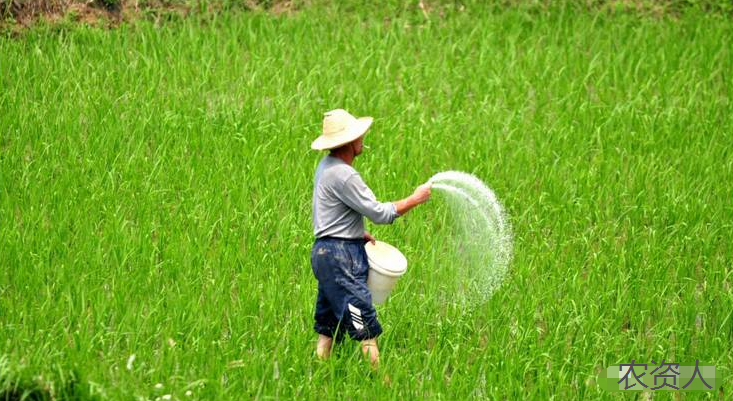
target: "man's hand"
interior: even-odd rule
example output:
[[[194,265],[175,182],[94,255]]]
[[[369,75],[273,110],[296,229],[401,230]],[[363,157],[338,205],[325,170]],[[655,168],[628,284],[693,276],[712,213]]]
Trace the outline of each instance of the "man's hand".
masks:
[[[413,194],[406,198],[394,203],[397,213],[400,217],[416,206],[426,202],[430,197],[431,193],[432,183],[428,182],[417,187],[413,193]]]
[[[430,198],[431,194],[432,183],[426,183],[417,187],[412,195],[417,204],[421,204],[426,202]]]
[[[373,237],[370,233],[365,231],[364,236],[364,238],[368,241],[372,243],[372,245],[376,245],[376,241],[375,237]]]

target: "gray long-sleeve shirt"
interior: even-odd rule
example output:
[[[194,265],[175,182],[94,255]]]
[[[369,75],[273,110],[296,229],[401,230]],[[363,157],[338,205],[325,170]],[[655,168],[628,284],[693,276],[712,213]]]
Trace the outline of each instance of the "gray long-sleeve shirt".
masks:
[[[354,168],[338,158],[329,155],[323,158],[316,169],[313,194],[313,224],[314,234],[316,238],[327,236],[343,238],[364,238],[364,227],[363,216],[367,217],[376,224],[391,224],[398,215],[394,204],[389,202],[382,203],[378,202],[374,194],[364,182],[359,174]]]

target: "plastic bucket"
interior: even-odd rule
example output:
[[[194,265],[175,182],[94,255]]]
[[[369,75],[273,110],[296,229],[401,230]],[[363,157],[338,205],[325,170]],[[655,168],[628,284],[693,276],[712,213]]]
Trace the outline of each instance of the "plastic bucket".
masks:
[[[370,241],[365,245],[369,266],[367,285],[372,295],[372,301],[376,304],[382,304],[387,299],[395,285],[399,277],[405,273],[407,268],[407,261],[403,254],[396,248],[384,242],[378,241],[373,245]]]

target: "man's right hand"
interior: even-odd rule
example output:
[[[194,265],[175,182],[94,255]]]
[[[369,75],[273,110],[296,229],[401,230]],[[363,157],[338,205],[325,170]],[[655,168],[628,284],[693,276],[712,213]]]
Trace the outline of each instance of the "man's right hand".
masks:
[[[417,187],[412,195],[416,203],[420,204],[424,203],[430,199],[431,193],[432,183],[426,183]]]
[[[394,202],[396,209],[397,213],[400,217],[416,206],[426,202],[430,198],[432,183],[426,183],[417,187],[413,193],[413,194],[399,201]]]

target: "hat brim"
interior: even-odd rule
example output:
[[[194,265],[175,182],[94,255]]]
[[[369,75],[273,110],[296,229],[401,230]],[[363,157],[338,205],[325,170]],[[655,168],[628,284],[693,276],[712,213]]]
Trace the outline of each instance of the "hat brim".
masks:
[[[314,150],[327,150],[337,148],[354,140],[362,136],[367,132],[373,121],[373,117],[360,117],[353,124],[339,134],[327,136],[321,135],[312,142],[311,147]]]

